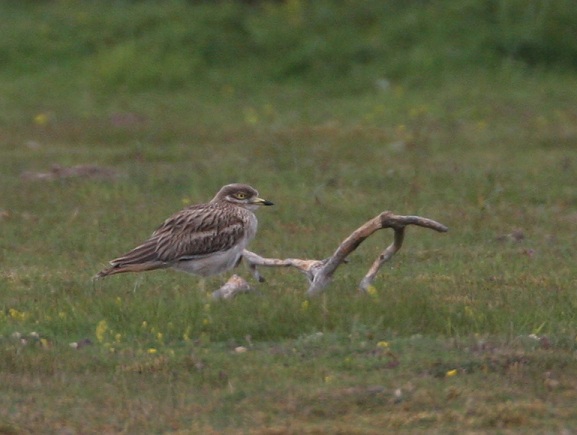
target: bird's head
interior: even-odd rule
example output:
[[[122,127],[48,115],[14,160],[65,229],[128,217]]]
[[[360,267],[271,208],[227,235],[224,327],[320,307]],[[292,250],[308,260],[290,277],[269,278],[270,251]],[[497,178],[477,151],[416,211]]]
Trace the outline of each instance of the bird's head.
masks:
[[[224,201],[250,210],[254,210],[260,206],[270,206],[274,204],[267,200],[260,198],[257,190],[250,186],[245,184],[228,184],[230,185],[223,186],[212,200],[212,202]]]

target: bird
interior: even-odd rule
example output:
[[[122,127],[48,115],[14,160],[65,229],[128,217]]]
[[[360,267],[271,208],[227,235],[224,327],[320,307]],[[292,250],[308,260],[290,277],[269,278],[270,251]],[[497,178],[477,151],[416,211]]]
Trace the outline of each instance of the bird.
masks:
[[[147,240],[125,254],[110,261],[110,266],[99,272],[94,278],[98,279],[116,274],[130,272],[140,272],[171,268],[204,277],[220,274],[235,267],[240,263],[243,251],[256,234],[258,222],[254,212],[261,206],[273,206],[273,202],[260,198],[257,190],[246,184],[235,183],[223,186],[209,203],[192,205],[174,214],[162,223]]]

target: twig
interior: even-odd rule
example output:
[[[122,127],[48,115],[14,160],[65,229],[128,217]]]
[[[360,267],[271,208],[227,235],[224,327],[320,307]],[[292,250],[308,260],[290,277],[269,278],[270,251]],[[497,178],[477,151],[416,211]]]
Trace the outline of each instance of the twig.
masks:
[[[305,274],[309,282],[308,295],[312,296],[320,294],[330,282],[335,271],[362,242],[379,229],[392,228],[394,232],[394,240],[375,260],[359,285],[360,291],[367,291],[371,286],[378,272],[384,263],[390,260],[402,246],[405,234],[405,227],[409,225],[415,225],[441,232],[449,231],[447,227],[433,220],[417,216],[408,216],[396,215],[389,211],[385,211],[367,222],[353,232],[340,244],[331,257],[324,260],[282,259],[265,258],[245,249],[242,256],[247,262],[255,278],[261,283],[264,279],[257,270],[257,266],[270,267],[293,267]],[[234,294],[242,290],[235,290],[235,283],[230,281],[225,286],[229,285],[229,290]]]
[[[212,293],[212,298],[216,300],[225,299],[231,299],[240,293],[245,293],[251,291],[249,284],[241,277],[235,274],[219,289]]]

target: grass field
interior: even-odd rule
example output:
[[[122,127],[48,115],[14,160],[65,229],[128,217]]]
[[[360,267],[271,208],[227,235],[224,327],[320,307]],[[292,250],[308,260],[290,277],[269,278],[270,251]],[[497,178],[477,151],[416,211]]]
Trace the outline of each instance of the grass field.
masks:
[[[574,39],[564,39],[576,14],[573,2],[536,3],[521,14],[518,1],[410,2],[384,10],[378,1],[309,3],[291,0],[263,5],[132,2],[106,2],[107,9],[82,1],[0,3],[0,362],[0,433],[255,433],[571,433],[577,429],[577,176],[577,50]],[[403,249],[380,272],[372,294],[359,294],[357,285],[374,259],[392,239],[392,232],[376,233],[357,250],[321,297],[306,298],[306,279],[293,270],[262,269],[266,283],[250,281],[257,291],[218,303],[209,297],[229,276],[206,279],[165,271],[90,280],[109,260],[145,239],[165,218],[186,205],[209,200],[223,183],[248,182],[276,205],[259,211],[259,232],[250,249],[266,257],[326,258],[351,231],[383,210],[432,218],[451,228],[447,234],[409,227]],[[104,173],[65,177],[52,166],[95,165]],[[247,269],[235,271],[249,279]]]

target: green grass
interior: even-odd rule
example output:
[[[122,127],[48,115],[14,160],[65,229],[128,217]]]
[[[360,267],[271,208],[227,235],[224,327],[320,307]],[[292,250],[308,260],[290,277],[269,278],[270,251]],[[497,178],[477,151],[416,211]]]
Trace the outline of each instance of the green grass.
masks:
[[[577,307],[575,288],[577,201],[577,86],[574,47],[556,43],[572,25],[572,2],[537,3],[524,14],[514,14],[516,1],[446,2],[411,2],[385,10],[368,0],[350,12],[349,2],[283,2],[250,6],[234,3],[192,5],[176,2],[107,2],[110,10],[84,2],[0,3],[1,17],[0,75],[0,433],[214,433],[551,432],[571,431],[577,427],[576,398]],[[205,280],[169,271],[116,276],[94,283],[90,278],[111,259],[146,238],[161,221],[186,204],[209,200],[222,184],[248,181],[276,206],[259,211],[259,232],[250,249],[268,257],[325,258],[355,228],[382,211],[425,216],[450,226],[447,234],[409,227],[404,247],[378,275],[375,295],[360,295],[356,287],[373,260],[392,239],[392,233],[375,234],[354,253],[322,297],[306,299],[306,279],[292,270],[262,270],[266,283],[251,282],[258,291],[226,302],[212,302],[209,296],[227,277]],[[46,172],[54,165],[97,164],[120,172],[115,179],[24,180],[22,171]],[[475,22],[477,32],[463,34]],[[338,24],[327,28],[328,17]]]

